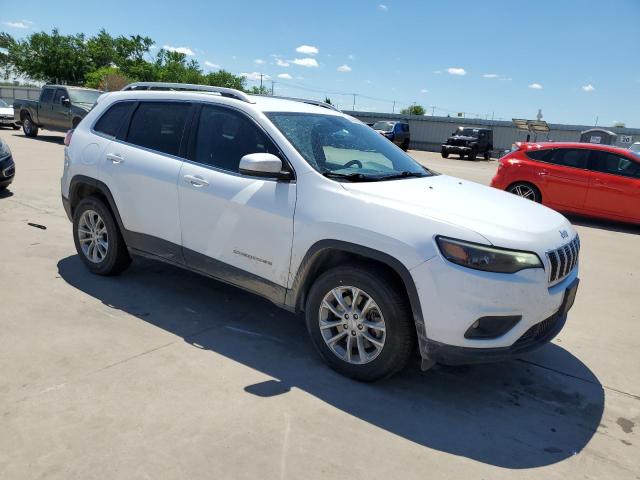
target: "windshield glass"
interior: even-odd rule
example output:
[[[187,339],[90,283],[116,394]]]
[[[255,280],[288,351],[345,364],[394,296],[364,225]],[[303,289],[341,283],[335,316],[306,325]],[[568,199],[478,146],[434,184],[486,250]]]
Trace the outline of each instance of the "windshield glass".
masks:
[[[635,153],[640,153],[640,143],[634,143],[630,148],[631,151]]]
[[[428,176],[432,174],[387,139],[369,127],[354,119],[332,115],[280,112],[266,113],[274,124],[314,169],[328,176],[335,177],[343,177],[350,176],[349,180],[357,181],[383,180],[390,177]]]
[[[72,103],[81,103],[94,104],[102,93],[103,92],[91,90],[79,90],[69,89],[69,93],[70,99]]]
[[[0,108],[9,107],[9,106],[4,100],[0,99]]]
[[[477,137],[478,137],[478,131],[477,129],[469,128],[461,128],[454,132],[454,135],[462,136]]]
[[[378,130],[388,132],[393,130],[394,125],[392,122],[384,121],[375,122],[372,128],[375,130]]]

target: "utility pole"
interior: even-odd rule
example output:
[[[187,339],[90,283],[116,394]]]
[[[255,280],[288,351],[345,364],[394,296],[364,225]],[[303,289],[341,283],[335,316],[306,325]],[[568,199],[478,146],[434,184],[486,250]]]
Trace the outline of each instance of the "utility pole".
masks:
[[[274,89],[275,81],[272,80],[271,83],[271,96],[275,95],[274,94]]]
[[[395,113],[395,105],[396,101],[394,99],[392,109],[392,113]]]
[[[600,117],[596,116],[595,123],[595,125],[593,126],[597,127],[599,118]]]
[[[435,109],[436,107],[432,105],[431,107],[432,109],[432,118],[435,114]]]
[[[353,93],[352,96],[353,94],[353,100],[352,111],[355,111],[355,107],[356,97],[357,94]]]
[[[263,75],[261,72],[260,77],[260,91],[262,91],[263,87]]]

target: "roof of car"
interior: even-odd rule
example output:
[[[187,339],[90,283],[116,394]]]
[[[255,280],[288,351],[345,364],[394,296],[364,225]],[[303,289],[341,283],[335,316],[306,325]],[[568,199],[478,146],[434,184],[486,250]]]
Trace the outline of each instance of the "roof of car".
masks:
[[[610,145],[588,143],[586,142],[533,142],[528,145],[531,148],[547,149],[552,148],[585,148],[597,150],[620,152],[629,152],[628,148],[626,148]]]

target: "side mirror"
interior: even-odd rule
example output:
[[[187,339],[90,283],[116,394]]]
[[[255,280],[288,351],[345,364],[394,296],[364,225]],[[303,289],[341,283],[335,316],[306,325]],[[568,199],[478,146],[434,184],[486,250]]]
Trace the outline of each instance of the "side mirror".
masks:
[[[276,178],[282,180],[290,180],[292,177],[291,173],[287,171],[283,171],[281,159],[274,155],[269,153],[254,153],[243,156],[240,161],[239,168],[240,173],[247,175],[261,177]]]
[[[71,105],[70,99],[67,97],[61,97],[61,103],[63,106],[70,107]]]

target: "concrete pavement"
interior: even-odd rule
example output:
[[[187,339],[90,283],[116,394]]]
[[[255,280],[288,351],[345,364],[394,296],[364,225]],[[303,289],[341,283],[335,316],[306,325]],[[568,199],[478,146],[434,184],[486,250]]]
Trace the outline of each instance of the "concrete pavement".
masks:
[[[441,478],[640,478],[640,300],[636,292],[640,267],[640,228],[572,218],[582,238],[581,287],[566,328],[552,344],[520,360],[492,365],[455,368],[437,367],[423,374],[416,363],[398,377],[371,385],[355,383],[330,371],[315,354],[300,319],[251,294],[164,264],[138,259],[121,277],[105,278],[90,275],[75,254],[69,223],[60,205],[59,186],[63,155],[62,136],[56,134],[27,139],[19,132],[0,130],[14,152],[18,175],[8,194],[0,195],[0,410],[0,478],[123,479],[146,478],[397,478],[408,479]],[[431,153],[411,152],[418,160],[439,171],[487,184],[495,169],[495,162],[444,160]],[[29,222],[45,226],[46,230],[29,226]]]

